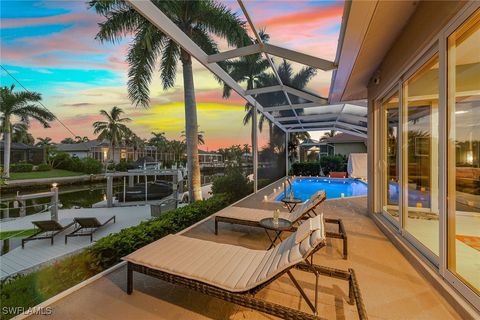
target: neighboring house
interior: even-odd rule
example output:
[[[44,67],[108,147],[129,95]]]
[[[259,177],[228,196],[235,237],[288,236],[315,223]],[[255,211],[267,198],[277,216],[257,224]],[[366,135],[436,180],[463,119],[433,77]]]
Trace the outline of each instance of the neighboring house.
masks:
[[[300,153],[300,161],[315,161],[326,155],[333,155],[340,154],[348,157],[352,153],[367,153],[367,139],[365,138],[345,133],[339,133],[334,136],[321,141],[317,141],[313,139],[307,139],[299,145]]]
[[[103,162],[111,161],[111,147],[108,141],[103,141],[91,140],[93,141],[71,144],[57,144],[56,149],[67,153],[71,156],[82,158],[90,157]],[[121,145],[114,148],[114,156],[115,162],[119,162],[121,160],[134,161],[147,156],[151,157],[157,161],[168,160],[168,154],[158,153],[156,147],[152,146],[148,146],[136,148],[132,146]]]
[[[367,138],[365,138],[345,133],[339,133],[334,136],[320,142],[320,146],[323,143],[332,147],[333,147],[333,154],[339,154],[344,155],[348,157],[351,153],[367,153]]]
[[[11,164],[22,162],[26,162],[34,164],[39,164],[43,162],[43,148],[25,144],[23,143],[15,143],[11,142],[11,156],[10,160]],[[4,155],[4,142],[0,140],[0,163],[4,164],[3,163]]]
[[[202,150],[198,150],[199,156],[199,162],[201,167],[222,167],[224,166],[223,157],[222,155],[216,152],[206,151]]]

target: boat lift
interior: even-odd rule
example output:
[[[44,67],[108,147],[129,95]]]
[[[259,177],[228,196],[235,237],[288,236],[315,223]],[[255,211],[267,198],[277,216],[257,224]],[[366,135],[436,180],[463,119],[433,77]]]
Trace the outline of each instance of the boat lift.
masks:
[[[114,178],[123,178],[124,182],[123,191],[125,200],[126,184],[126,179],[128,176],[128,186],[130,187],[134,186],[134,180],[136,176],[138,180],[143,175],[145,182],[145,203],[149,202],[148,201],[147,192],[148,194],[147,186],[148,184],[147,177],[154,176],[156,180],[156,176],[171,176],[173,185],[173,193],[175,197],[176,205],[177,207],[179,200],[179,194],[183,194],[183,187],[184,173],[182,168],[177,169],[157,170],[159,169],[150,170],[138,169],[130,170],[127,172],[117,172],[105,173],[107,181],[107,195],[106,193],[107,207],[109,208],[113,207],[113,182]]]

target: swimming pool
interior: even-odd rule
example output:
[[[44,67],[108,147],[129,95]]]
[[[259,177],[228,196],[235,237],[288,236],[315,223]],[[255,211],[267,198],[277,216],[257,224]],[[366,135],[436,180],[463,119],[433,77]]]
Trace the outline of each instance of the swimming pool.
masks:
[[[359,196],[367,196],[367,184],[361,181],[355,179],[323,178],[296,178],[292,183],[294,197],[301,199],[304,201],[308,200],[314,193],[320,190],[325,190],[327,199],[341,198],[341,194],[343,193],[344,197]],[[279,201],[285,196],[283,191],[276,197],[275,201]],[[290,186],[287,189],[287,196],[290,191]]]

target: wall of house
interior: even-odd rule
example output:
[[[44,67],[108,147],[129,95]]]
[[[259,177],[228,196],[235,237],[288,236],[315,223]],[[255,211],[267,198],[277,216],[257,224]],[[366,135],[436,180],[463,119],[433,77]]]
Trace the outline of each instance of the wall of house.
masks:
[[[358,143],[348,143],[338,144],[338,143],[334,145],[334,154],[341,154],[347,156],[351,153],[366,153],[367,151],[367,147],[365,143],[361,142],[356,142]]]
[[[74,156],[80,159],[86,158],[88,156],[88,152],[84,151],[68,151],[70,152],[65,152],[67,153],[71,156],[73,157]]]

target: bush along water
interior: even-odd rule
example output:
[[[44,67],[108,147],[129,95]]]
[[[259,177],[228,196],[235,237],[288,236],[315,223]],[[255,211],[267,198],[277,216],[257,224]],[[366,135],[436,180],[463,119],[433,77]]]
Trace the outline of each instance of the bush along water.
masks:
[[[120,261],[121,258],[138,249],[169,234],[178,232],[190,226],[227,206],[230,202],[228,201],[229,197],[223,194],[218,194],[206,200],[195,202],[187,206],[175,209],[164,214],[160,217],[151,219],[136,226],[124,229],[115,234],[112,234],[97,241],[93,246],[89,248],[89,252],[94,256],[102,268],[107,268]]]

